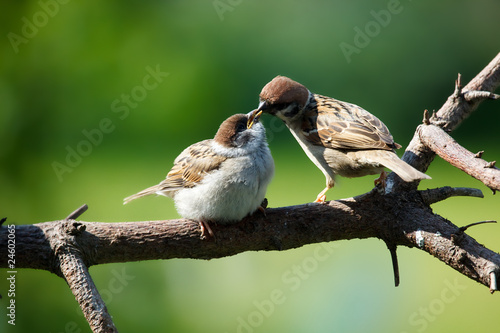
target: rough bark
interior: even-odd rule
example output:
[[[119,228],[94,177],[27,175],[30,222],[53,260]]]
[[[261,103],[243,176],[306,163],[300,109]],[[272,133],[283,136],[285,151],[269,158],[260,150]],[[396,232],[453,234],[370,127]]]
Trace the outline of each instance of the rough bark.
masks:
[[[163,221],[123,222],[111,223],[87,222],[74,220],[87,209],[82,207],[63,220],[15,226],[16,257],[15,268],[30,268],[47,270],[64,278],[67,282],[94,332],[117,332],[113,322],[88,272],[88,267],[100,264],[144,260],[182,258],[209,259],[234,255],[246,251],[281,251],[309,244],[347,239],[376,237],[385,241],[392,255],[397,286],[399,279],[395,254],[397,246],[415,247],[427,252],[464,275],[488,287],[492,293],[497,289],[500,266],[500,255],[480,244],[464,232],[469,226],[460,228],[432,211],[430,205],[453,196],[483,197],[481,191],[475,189],[447,187],[422,191],[416,191],[418,183],[404,183],[394,174],[389,174],[385,193],[376,189],[357,197],[320,204],[312,203],[288,207],[266,209],[266,215],[259,212],[234,225],[212,227],[216,238],[202,238],[198,222],[183,219]],[[480,154],[473,154],[462,147],[447,134],[455,128],[485,99],[498,99],[493,92],[500,83],[500,53],[489,65],[463,88],[458,78],[454,92],[439,111],[430,117],[424,116],[424,124],[419,126],[402,159],[422,171],[426,170],[436,154],[495,190],[500,189],[500,174],[494,163],[482,160]],[[0,268],[9,267],[7,242],[10,232],[3,226],[0,230]]]
[[[500,84],[500,52],[484,69],[463,88],[461,82],[461,75],[459,74],[455,84],[455,90],[448,98],[441,108],[429,118],[426,111],[424,114],[424,125],[432,124],[441,128],[450,134],[465,119],[473,112],[484,99],[498,99],[498,95],[493,94]],[[435,152],[423,143],[417,130],[414,135],[405,152],[402,159],[419,170],[425,172],[435,157]],[[403,190],[416,189],[419,183],[406,183],[394,174],[391,174],[388,180],[388,186],[389,190]]]
[[[427,126],[419,126],[418,131],[421,142],[446,161],[461,170],[480,181],[490,188],[494,192],[500,189],[500,170],[494,166],[497,161],[486,161],[481,158],[484,152],[473,153],[461,146],[449,135],[442,129],[432,124]]]

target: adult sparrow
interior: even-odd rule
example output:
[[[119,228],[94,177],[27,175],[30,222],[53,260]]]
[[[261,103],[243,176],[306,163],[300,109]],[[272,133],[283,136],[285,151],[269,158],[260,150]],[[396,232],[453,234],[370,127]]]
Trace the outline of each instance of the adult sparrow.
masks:
[[[346,177],[357,177],[372,174],[382,174],[375,182],[385,186],[385,176],[384,167],[389,168],[405,181],[409,182],[431,178],[403,161],[396,155],[395,149],[402,147],[395,142],[387,127],[376,117],[359,106],[324,96],[312,93],[303,85],[284,76],[277,76],[272,81],[265,85],[260,94],[260,103],[258,109],[254,110],[252,116],[259,117],[262,112],[269,113],[283,120],[307,155],[324,174],[326,178],[326,187],[317,197],[316,202],[324,202],[326,198],[325,193],[334,186],[334,178],[336,174]]]
[[[266,189],[274,174],[274,163],[266,140],[265,129],[259,121],[259,116],[249,114],[237,114],[230,117],[221,124],[214,138],[195,143],[187,148],[175,159],[173,167],[162,182],[124,199],[124,204],[141,197],[152,194],[162,195],[173,198],[178,213],[185,218],[199,221],[204,236],[206,228],[213,237],[213,233],[207,222],[216,222],[222,224],[228,224],[237,222],[258,209],[265,198]],[[252,115],[251,121],[248,117]]]

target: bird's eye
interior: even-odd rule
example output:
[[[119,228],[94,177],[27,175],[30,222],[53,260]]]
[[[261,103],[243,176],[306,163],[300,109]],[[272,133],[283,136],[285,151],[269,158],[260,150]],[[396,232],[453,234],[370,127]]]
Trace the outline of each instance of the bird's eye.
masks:
[[[275,110],[281,110],[285,109],[288,105],[285,103],[278,103],[280,104],[274,104],[273,107]]]
[[[247,128],[246,124],[242,123],[240,123],[237,125],[236,132],[243,132]]]

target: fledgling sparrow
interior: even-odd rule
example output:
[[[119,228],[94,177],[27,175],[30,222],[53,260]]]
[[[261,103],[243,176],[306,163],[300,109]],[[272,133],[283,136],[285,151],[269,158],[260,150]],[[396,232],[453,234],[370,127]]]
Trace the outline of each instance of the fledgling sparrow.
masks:
[[[278,76],[265,85],[260,94],[260,103],[258,109],[254,110],[252,116],[259,117],[262,112],[271,114],[283,120],[307,155],[324,174],[326,178],[326,187],[317,197],[316,202],[324,202],[326,198],[325,193],[334,186],[334,178],[336,174],[346,177],[358,177],[371,174],[382,174],[375,182],[385,186],[385,177],[384,166],[390,169],[407,182],[431,178],[404,162],[396,155],[395,149],[402,147],[395,142],[387,127],[376,117],[359,106],[324,96],[312,93],[303,85],[284,76]]]
[[[141,197],[152,194],[162,195],[173,198],[178,213],[185,218],[199,221],[203,235],[208,228],[209,235],[213,235],[208,222],[216,222],[220,224],[228,224],[237,222],[258,209],[265,198],[266,189],[274,174],[274,162],[267,144],[264,126],[258,120],[259,116],[253,117],[249,122],[249,114],[237,114],[230,117],[221,124],[214,138],[195,143],[187,148],[175,159],[173,167],[162,182],[124,199],[124,204]]]

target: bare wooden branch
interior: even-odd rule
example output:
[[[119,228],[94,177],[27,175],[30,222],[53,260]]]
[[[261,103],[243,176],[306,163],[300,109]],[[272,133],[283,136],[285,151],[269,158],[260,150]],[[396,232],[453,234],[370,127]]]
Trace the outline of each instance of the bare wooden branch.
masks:
[[[118,223],[109,223],[65,221],[56,221],[16,227],[17,251],[25,255],[18,257],[17,267],[47,269],[58,274],[56,262],[59,247],[53,240],[62,238],[57,231],[64,223],[66,228],[73,229],[72,223],[82,224],[85,228],[78,236],[67,233],[86,267],[98,264],[144,260],[180,258],[208,259],[225,257],[248,251],[286,250],[307,244],[347,239],[374,237],[390,241],[397,246],[419,247],[468,277],[490,287],[490,272],[500,266],[500,255],[484,247],[465,233],[459,245],[452,242],[452,235],[459,229],[445,219],[433,213],[423,201],[420,192],[406,192],[382,195],[375,190],[363,196],[320,204],[314,203],[266,210],[266,216],[257,213],[234,225],[212,225],[216,238],[207,240],[201,239],[199,223],[187,220],[153,221]],[[420,247],[416,237],[417,230],[422,233],[425,245]],[[6,228],[1,228],[0,241],[7,236]],[[466,265],[456,254],[461,252],[467,259]],[[0,258],[0,267],[6,267],[5,256]],[[0,242],[0,253],[6,250],[4,242]]]
[[[399,270],[396,254],[397,246],[415,247],[429,253],[462,274],[488,287],[491,293],[497,290],[500,267],[500,255],[480,244],[465,232],[470,225],[460,228],[432,211],[429,205],[456,195],[482,197],[482,192],[472,189],[447,187],[424,191],[416,191],[418,182],[405,183],[393,173],[388,178],[385,194],[375,189],[368,193],[352,198],[320,204],[312,203],[295,206],[267,209],[265,214],[258,212],[233,225],[212,225],[216,238],[201,238],[199,222],[183,220],[104,223],[75,221],[87,208],[85,204],[63,220],[27,225],[16,226],[16,268],[30,268],[47,270],[65,278],[94,332],[117,332],[116,328],[88,272],[88,267],[99,264],[145,260],[180,258],[207,259],[226,257],[247,251],[280,251],[315,243],[347,239],[375,237],[384,240],[390,251],[393,264],[395,284],[399,285]],[[459,125],[486,98],[497,100],[498,96],[492,93],[500,84],[500,52],[486,68],[462,88],[460,74],[456,81],[455,90],[440,110],[429,117],[428,112],[424,113],[424,125],[419,126],[403,157],[406,162],[425,172],[437,153],[450,163],[478,179],[494,190],[500,189],[500,174],[494,163],[481,160],[482,152],[474,154],[459,145],[447,134]],[[0,268],[7,268],[7,228],[2,227],[0,222]]]
[[[79,305],[93,332],[118,332],[104,302],[101,297],[90,275],[86,264],[84,263],[89,259],[86,253],[89,249],[81,248],[78,239],[86,229],[85,225],[75,221],[66,219],[57,224],[54,228],[48,230],[46,235],[54,254],[60,274],[66,281]],[[79,215],[88,208],[85,204],[69,216],[74,216]]]
[[[455,188],[447,186],[445,187],[431,189],[420,191],[423,200],[425,204],[430,205],[444,200],[454,196],[465,196],[482,198],[484,197],[482,191],[478,189],[471,188],[457,187]]]
[[[494,259],[500,255],[488,249],[489,254],[483,253],[481,258],[476,257],[476,249],[479,244],[472,238],[465,233],[459,238],[453,236],[459,231],[457,227],[444,219],[440,217],[444,222],[436,228],[435,221],[427,220],[431,223],[424,223],[418,227],[418,229],[405,234],[412,243],[417,243],[417,239],[421,240],[418,244],[420,248],[436,257],[447,257],[447,264],[456,270],[469,277],[485,285],[490,286],[490,273],[499,271],[500,264]]]
[[[436,118],[445,122],[444,130],[450,132],[460,125],[460,123],[472,113],[483,99],[476,99],[469,102],[467,101],[461,96],[457,98],[450,96],[444,105],[436,112]],[[462,89],[462,92],[474,91],[489,92],[494,92],[500,84],[500,53],[498,53],[494,59],[473,79]]]
[[[471,223],[465,226],[460,227],[459,230],[462,232],[464,232],[469,228],[473,226],[481,225],[482,224],[493,223],[497,223],[497,221],[493,220],[485,220],[487,221],[482,221]]]
[[[420,141],[447,162],[463,171],[473,177],[477,179],[494,191],[500,190],[500,169],[494,168],[494,162],[488,162],[478,157],[478,155],[469,151],[460,145],[449,135],[445,131],[438,127],[433,125],[420,125],[417,130],[420,136]]]
[[[76,219],[79,217],[87,210],[88,210],[88,206],[85,204],[83,205],[74,211],[70,214],[68,216],[65,220]]]
[[[394,279],[395,287],[398,287],[400,283],[400,279],[399,266],[397,255],[397,246],[392,244],[387,244],[387,246],[390,252],[391,256],[391,263],[392,261]]]
[[[494,92],[500,85],[500,53],[498,53],[494,59],[473,79],[462,89],[459,76],[455,85],[455,90],[440,109],[430,117],[430,123],[442,128],[448,133],[453,130],[466,118],[475,110],[483,99],[479,98],[472,99],[468,101],[462,96],[468,92]],[[419,170],[425,172],[433,160],[435,155],[420,139],[420,134],[416,132],[405,152],[402,159]],[[419,182],[405,183],[392,172],[387,179],[388,187],[395,191],[400,190],[408,190],[417,188]]]
[[[59,258],[62,273],[78,303],[93,332],[118,332],[114,324],[105,304],[100,295],[84,263],[82,258],[69,251],[59,253]]]
[[[468,102],[472,102],[476,100],[493,99],[499,99],[500,95],[485,91],[468,91],[464,93],[464,99]]]
[[[456,232],[451,235],[451,239],[454,244],[459,244],[462,240],[467,229],[473,226],[475,226],[488,223],[496,223],[496,221],[490,220],[486,220],[488,221],[483,221],[471,223],[465,226],[459,227]]]

